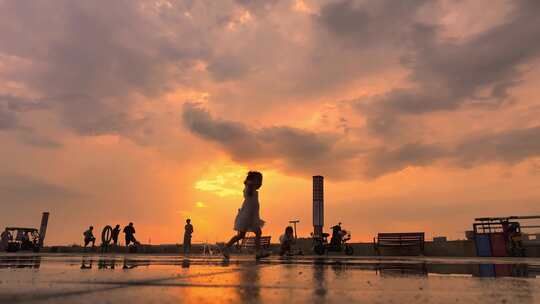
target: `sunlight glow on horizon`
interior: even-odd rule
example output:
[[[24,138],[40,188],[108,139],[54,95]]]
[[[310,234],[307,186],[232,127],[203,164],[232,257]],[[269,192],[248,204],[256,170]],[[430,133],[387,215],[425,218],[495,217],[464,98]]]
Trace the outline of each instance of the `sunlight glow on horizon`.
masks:
[[[212,168],[207,176],[202,178],[195,182],[194,188],[201,191],[210,192],[220,197],[241,197],[243,186],[243,179],[248,171],[247,167],[235,165],[228,165],[221,168]]]

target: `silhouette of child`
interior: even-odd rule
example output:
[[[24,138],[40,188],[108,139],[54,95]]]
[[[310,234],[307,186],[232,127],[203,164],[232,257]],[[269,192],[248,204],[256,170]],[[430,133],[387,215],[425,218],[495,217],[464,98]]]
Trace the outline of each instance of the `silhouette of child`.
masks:
[[[292,227],[288,226],[287,228],[286,226],[285,232],[284,234],[280,236],[280,255],[289,254],[291,254],[291,245],[294,244],[295,239],[294,238],[294,232]]]
[[[261,229],[265,222],[260,218],[259,211],[258,189],[262,186],[262,176],[261,172],[249,171],[244,182],[245,187],[243,192],[244,198],[243,204],[239,210],[234,223],[234,228],[238,233],[230,239],[223,249],[222,253],[227,260],[229,257],[229,250],[232,245],[245,237],[246,233],[250,231],[255,233],[256,258],[258,259],[268,256],[269,254],[260,250],[260,238],[262,233]]]

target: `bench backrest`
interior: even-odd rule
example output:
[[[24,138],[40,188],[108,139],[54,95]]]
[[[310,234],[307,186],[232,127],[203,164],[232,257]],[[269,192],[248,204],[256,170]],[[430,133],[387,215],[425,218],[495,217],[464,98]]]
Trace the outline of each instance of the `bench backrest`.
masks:
[[[424,232],[409,232],[407,233],[378,233],[377,240],[379,245],[393,245],[398,246],[413,245],[418,244],[424,242],[425,234]]]
[[[242,240],[241,247],[246,248],[251,248],[255,247],[255,237],[247,237]],[[262,247],[268,247],[270,244],[271,236],[261,236],[260,241],[261,248]]]

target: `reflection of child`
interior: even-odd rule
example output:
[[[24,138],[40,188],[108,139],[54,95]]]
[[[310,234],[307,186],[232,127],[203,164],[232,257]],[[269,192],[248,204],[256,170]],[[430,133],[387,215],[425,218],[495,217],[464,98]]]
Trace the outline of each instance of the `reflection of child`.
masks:
[[[223,253],[224,257],[228,259],[229,257],[229,248],[235,243],[243,239],[248,231],[255,232],[255,237],[256,257],[261,258],[269,255],[260,251],[260,238],[262,233],[261,229],[265,222],[260,218],[259,211],[258,189],[262,186],[262,175],[260,172],[250,171],[247,176],[244,182],[245,187],[244,190],[244,202],[239,210],[234,223],[234,229],[238,232],[236,236],[232,237],[228,243],[224,246]]]
[[[289,227],[286,227],[285,232],[284,234],[280,236],[279,240],[281,245],[280,250],[280,255],[289,254],[291,254],[291,246],[295,241],[293,233],[293,229],[291,226],[287,226]]]

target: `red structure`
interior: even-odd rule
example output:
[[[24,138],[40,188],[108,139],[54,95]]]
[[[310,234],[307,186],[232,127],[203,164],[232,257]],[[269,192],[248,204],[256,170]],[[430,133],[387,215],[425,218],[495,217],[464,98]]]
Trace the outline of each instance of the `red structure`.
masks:
[[[520,220],[540,219],[540,216],[509,216],[507,217],[492,217],[476,218],[473,227],[473,237],[476,246],[477,256],[489,257],[490,256],[496,257],[515,256],[525,256],[525,249],[523,245],[523,241],[522,228],[540,228],[538,225],[521,225]]]

